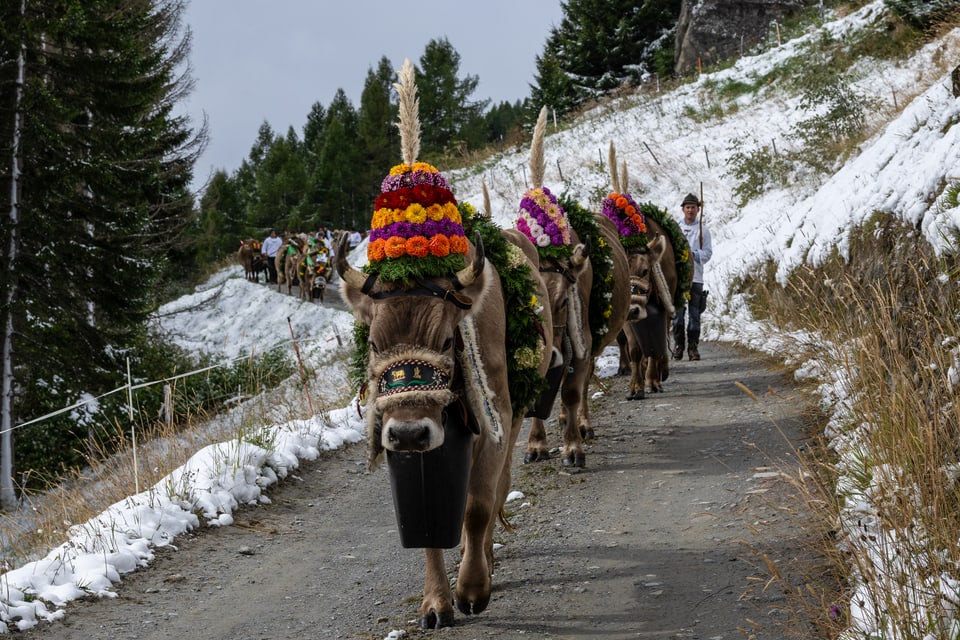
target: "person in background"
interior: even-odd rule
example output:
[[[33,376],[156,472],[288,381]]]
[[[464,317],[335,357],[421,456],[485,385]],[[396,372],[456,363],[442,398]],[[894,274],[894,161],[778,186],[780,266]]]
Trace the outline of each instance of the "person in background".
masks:
[[[702,202],[691,192],[681,202],[683,217],[679,225],[688,242],[693,256],[694,270],[689,300],[685,307],[677,310],[672,327],[675,347],[673,353],[674,360],[682,360],[686,345],[690,361],[701,360],[698,348],[701,328],[701,315],[705,308],[707,293],[703,287],[704,266],[712,256],[712,241],[710,233],[700,217]],[[684,325],[688,315],[689,323]]]
[[[282,239],[278,237],[277,233],[275,229],[271,229],[268,237],[264,239],[261,249],[262,255],[266,257],[266,261],[269,274],[268,283],[277,284],[277,279],[276,256],[282,244]]]
[[[363,235],[357,230],[352,230],[349,235],[349,246],[350,250],[354,249],[361,243],[363,239]]]

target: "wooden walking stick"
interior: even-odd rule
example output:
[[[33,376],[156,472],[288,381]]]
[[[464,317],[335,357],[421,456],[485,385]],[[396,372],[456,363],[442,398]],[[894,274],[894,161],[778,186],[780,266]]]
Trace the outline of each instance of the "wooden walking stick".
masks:
[[[701,207],[699,222],[699,242],[700,247],[701,251],[703,247],[703,213],[704,209],[703,194],[703,184],[701,180],[700,185],[700,209]]]

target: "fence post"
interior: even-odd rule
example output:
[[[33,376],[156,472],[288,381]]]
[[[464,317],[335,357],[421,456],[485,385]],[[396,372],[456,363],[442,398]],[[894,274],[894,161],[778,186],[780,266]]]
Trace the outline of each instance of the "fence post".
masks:
[[[133,458],[133,466],[135,486],[135,494],[139,494],[139,482],[136,432],[134,422],[134,415],[132,397],[132,381],[129,356],[127,359],[127,376],[128,416],[130,423],[131,439]]]
[[[169,433],[173,425],[173,408],[172,387],[168,384],[164,384],[164,399],[163,403],[164,409],[164,421]]]

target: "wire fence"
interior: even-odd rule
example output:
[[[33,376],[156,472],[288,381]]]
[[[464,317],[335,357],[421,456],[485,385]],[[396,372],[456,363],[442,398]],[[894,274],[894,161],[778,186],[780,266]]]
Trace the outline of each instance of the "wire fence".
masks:
[[[174,382],[221,368],[229,367],[240,361],[248,360],[255,355],[254,350],[245,354],[211,365],[157,380],[133,383],[128,368],[126,384],[99,395],[85,398],[70,405],[26,421],[20,422],[6,430],[0,430],[0,435],[27,427],[73,411],[79,408],[90,405],[115,394],[123,392],[128,392],[128,408],[132,412],[134,408],[132,404],[132,392],[137,390],[159,385],[169,385]],[[284,340],[263,351],[264,354],[292,347],[296,349],[298,342],[292,338],[288,340]],[[336,327],[334,327],[335,338],[342,347],[342,339]]]

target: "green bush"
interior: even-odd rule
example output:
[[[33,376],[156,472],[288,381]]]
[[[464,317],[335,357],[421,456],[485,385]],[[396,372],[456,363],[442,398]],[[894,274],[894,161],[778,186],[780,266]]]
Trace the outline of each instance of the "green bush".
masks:
[[[760,146],[744,151],[744,141],[737,139],[730,146],[731,155],[726,162],[728,168],[723,175],[736,181],[733,192],[737,199],[738,206],[742,207],[752,199],[761,195],[771,188],[785,185],[792,169],[792,164],[790,160],[776,151],[772,144]]]

